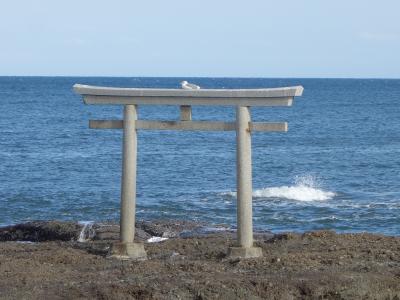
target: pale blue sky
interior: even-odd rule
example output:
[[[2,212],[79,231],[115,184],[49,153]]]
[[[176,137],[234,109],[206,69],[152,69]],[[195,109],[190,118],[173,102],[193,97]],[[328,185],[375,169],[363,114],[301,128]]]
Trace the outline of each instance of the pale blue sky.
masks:
[[[159,76],[256,77],[369,77],[400,78],[400,0],[337,0],[333,1],[313,0],[256,0],[252,1],[222,0],[183,1],[179,0],[130,1],[74,0],[62,1],[46,0],[2,1],[0,12],[0,75]]]

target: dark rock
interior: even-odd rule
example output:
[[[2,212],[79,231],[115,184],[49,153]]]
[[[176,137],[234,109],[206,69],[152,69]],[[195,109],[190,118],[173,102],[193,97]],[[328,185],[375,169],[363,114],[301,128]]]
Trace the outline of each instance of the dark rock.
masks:
[[[94,240],[119,240],[120,238],[120,226],[115,224],[97,224],[93,227],[96,233],[94,237]],[[151,236],[150,234],[146,232],[141,228],[136,227],[135,230],[135,240],[142,241],[144,241],[150,238]]]
[[[136,223],[136,227],[141,229],[152,236],[163,237],[169,237],[167,238],[177,237],[184,231],[192,231],[198,228],[205,227],[205,224],[196,222],[188,221],[153,220],[154,221],[140,221]]]
[[[34,221],[31,222],[20,224],[0,228],[0,241],[32,241],[36,242],[57,240],[64,241],[76,240],[79,236],[82,226],[74,222],[43,221]]]
[[[75,241],[79,239],[80,233],[84,230],[84,234],[83,241],[116,241],[120,239],[120,225],[113,223],[96,223],[88,225],[72,222],[50,221],[36,221],[20,224],[0,228],[0,241],[32,241],[34,242],[58,240],[63,241]],[[172,221],[162,220],[155,220],[153,221],[140,221],[136,223],[135,236],[135,240],[141,241],[145,241],[153,236],[159,237],[178,238],[223,237],[229,239],[236,239],[236,231],[222,225],[218,225],[214,227],[201,223],[189,221],[182,221],[176,220]],[[254,232],[255,240],[264,241],[271,239],[274,236],[269,232]]]
[[[267,240],[271,242],[282,241],[286,241],[296,239],[300,237],[300,235],[295,233],[287,232],[289,233],[282,233],[273,235],[271,238],[267,239]]]

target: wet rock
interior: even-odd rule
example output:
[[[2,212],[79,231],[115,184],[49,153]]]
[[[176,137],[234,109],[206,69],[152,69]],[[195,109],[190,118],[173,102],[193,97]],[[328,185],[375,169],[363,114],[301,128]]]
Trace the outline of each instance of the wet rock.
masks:
[[[80,233],[82,226],[80,224],[73,222],[45,221],[34,221],[0,228],[0,241],[32,241],[34,242],[51,241],[57,240],[64,241],[76,240]]]
[[[199,228],[205,227],[205,224],[189,221],[178,221],[156,220],[151,221],[140,221],[136,223],[136,227],[141,229],[152,236],[174,238],[172,237],[177,237],[184,231],[194,231]]]
[[[119,232],[111,232],[104,231],[100,232],[96,232],[96,234],[94,238],[94,240],[111,240],[109,241],[119,240],[119,236],[120,236]]]
[[[105,241],[103,240],[115,241],[120,239],[120,226],[116,224],[100,224],[102,223],[94,225],[94,229],[96,233],[94,237],[94,240],[100,240]],[[151,235],[143,230],[142,228],[136,227],[135,230],[135,240],[140,241],[144,241],[151,237]]]
[[[271,242],[284,241],[291,240],[299,238],[299,234],[293,233],[283,233],[279,234],[276,234],[271,237],[268,241]]]
[[[120,239],[120,225],[113,223],[83,223],[52,221],[36,221],[20,224],[0,228],[0,241],[34,241],[32,242],[57,240],[64,241],[74,241],[87,242],[91,240],[96,241],[116,241]],[[135,240],[144,241],[152,237],[179,238],[223,237],[227,239],[236,239],[236,231],[229,228],[225,225],[210,226],[204,223],[188,221],[177,221],[156,220],[152,221],[139,221],[136,223],[135,236]],[[275,236],[269,232],[254,232],[254,238],[258,241],[267,241]]]

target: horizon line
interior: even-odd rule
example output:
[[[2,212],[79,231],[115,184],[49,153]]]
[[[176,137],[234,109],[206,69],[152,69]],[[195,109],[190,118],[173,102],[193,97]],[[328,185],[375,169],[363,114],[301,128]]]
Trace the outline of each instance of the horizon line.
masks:
[[[197,78],[201,79],[202,78],[231,79],[342,79],[365,80],[369,80],[373,79],[378,80],[399,80],[400,77],[316,77],[312,76],[298,77],[283,77],[279,76],[275,77],[268,77],[246,76],[241,76],[237,77],[231,76],[139,76],[117,75],[0,75],[0,78],[9,77],[44,77],[75,78]]]

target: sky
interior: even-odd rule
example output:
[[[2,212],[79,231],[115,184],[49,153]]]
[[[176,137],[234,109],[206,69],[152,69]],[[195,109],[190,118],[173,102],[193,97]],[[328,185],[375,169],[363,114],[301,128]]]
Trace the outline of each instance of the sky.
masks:
[[[0,8],[0,76],[26,75],[55,76],[106,76],[197,77],[300,77],[355,78],[400,78],[400,0],[337,0],[333,1],[311,0],[204,0],[200,1],[162,0],[137,1],[133,0],[79,0],[14,0],[2,2]]]

